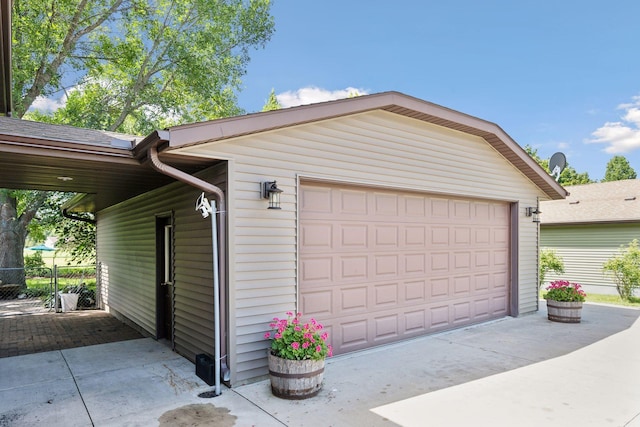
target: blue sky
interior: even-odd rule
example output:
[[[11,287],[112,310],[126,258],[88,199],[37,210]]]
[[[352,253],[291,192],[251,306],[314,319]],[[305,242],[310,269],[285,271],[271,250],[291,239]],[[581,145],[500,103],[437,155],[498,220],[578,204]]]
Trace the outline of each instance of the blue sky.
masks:
[[[260,111],[273,87],[282,105],[289,106],[333,99],[355,90],[362,94],[394,90],[497,123],[521,145],[533,145],[541,157],[548,158],[556,151],[564,151],[570,164],[579,172],[588,172],[592,179],[602,180],[608,159],[617,154],[624,155],[640,174],[640,57],[638,53],[640,4],[637,0],[620,0],[612,2],[585,0],[492,1],[462,0],[334,1],[275,0],[272,11],[276,24],[276,33],[264,49],[253,52],[239,99],[240,106],[248,112]]]

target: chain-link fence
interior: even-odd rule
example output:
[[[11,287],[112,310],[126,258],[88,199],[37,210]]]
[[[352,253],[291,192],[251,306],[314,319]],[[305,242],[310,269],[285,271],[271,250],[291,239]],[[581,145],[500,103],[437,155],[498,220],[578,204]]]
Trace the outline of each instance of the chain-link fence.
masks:
[[[87,309],[95,309],[100,307],[99,292],[96,279],[96,265],[90,266],[56,266],[52,269],[44,267],[28,268],[0,268],[0,315],[30,314],[39,312],[54,311],[58,312]]]
[[[75,302],[75,308],[70,309],[94,309],[100,307],[99,297],[100,293],[98,289],[96,278],[96,265],[88,266],[58,266],[54,267],[54,279],[58,297],[57,311],[69,311],[69,307],[64,303],[69,302],[72,306]]]

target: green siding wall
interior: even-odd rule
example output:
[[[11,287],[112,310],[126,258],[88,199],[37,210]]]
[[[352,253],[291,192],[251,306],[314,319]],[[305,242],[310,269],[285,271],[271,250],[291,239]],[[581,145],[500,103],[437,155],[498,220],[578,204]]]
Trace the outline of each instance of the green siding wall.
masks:
[[[640,239],[640,224],[608,224],[604,225],[541,226],[541,249],[552,249],[563,259],[565,267],[565,274],[548,273],[546,279],[547,283],[559,279],[564,279],[584,285],[587,292],[606,294],[616,294],[615,285],[609,276],[604,274],[602,270],[603,263],[610,258],[618,254],[621,246],[626,246],[632,239]]]

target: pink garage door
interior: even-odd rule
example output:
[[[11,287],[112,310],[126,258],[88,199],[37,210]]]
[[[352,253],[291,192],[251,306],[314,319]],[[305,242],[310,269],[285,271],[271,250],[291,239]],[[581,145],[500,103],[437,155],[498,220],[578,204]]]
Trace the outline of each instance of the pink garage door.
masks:
[[[509,203],[329,184],[307,183],[302,185],[300,201],[300,309],[306,317],[315,317],[328,328],[336,355],[434,332],[506,316],[509,305]]]

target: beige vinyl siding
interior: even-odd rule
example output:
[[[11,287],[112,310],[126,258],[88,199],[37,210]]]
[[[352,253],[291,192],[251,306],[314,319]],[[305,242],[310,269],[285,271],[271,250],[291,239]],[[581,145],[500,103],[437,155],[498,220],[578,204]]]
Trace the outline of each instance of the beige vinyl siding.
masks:
[[[603,273],[602,266],[608,259],[619,254],[621,246],[627,246],[632,239],[640,239],[640,224],[609,224],[597,225],[554,226],[543,226],[541,237],[541,249],[549,249],[555,251],[563,260],[565,267],[565,273],[559,275],[549,271],[546,277],[546,282],[561,279],[577,282],[585,286],[587,292],[610,294],[616,294],[615,285],[609,276]]]
[[[177,150],[182,153],[231,160],[230,210],[233,215],[230,225],[234,245],[229,248],[234,260],[230,263],[233,273],[231,304],[235,304],[232,334],[232,383],[236,384],[266,373],[266,343],[263,336],[272,317],[296,308],[297,294],[297,199],[300,179],[313,179],[453,195],[509,202],[520,202],[519,227],[522,233],[518,246],[521,255],[520,276],[520,314],[536,310],[536,224],[524,216],[524,206],[535,206],[538,197],[542,197],[540,190],[481,138],[382,111],[374,111],[351,116]],[[260,182],[276,179],[282,191],[282,210],[268,210],[266,201],[260,198]]]
[[[173,212],[174,234],[174,336],[176,351],[194,361],[195,354],[205,352],[213,355],[213,311],[211,221],[203,218],[194,208],[196,200],[201,191],[181,183],[175,183],[127,201],[98,213],[98,257],[102,267],[103,301],[113,310],[140,326],[152,336],[156,336],[156,218]],[[218,167],[208,171],[201,177],[218,185],[224,184],[225,167]]]

